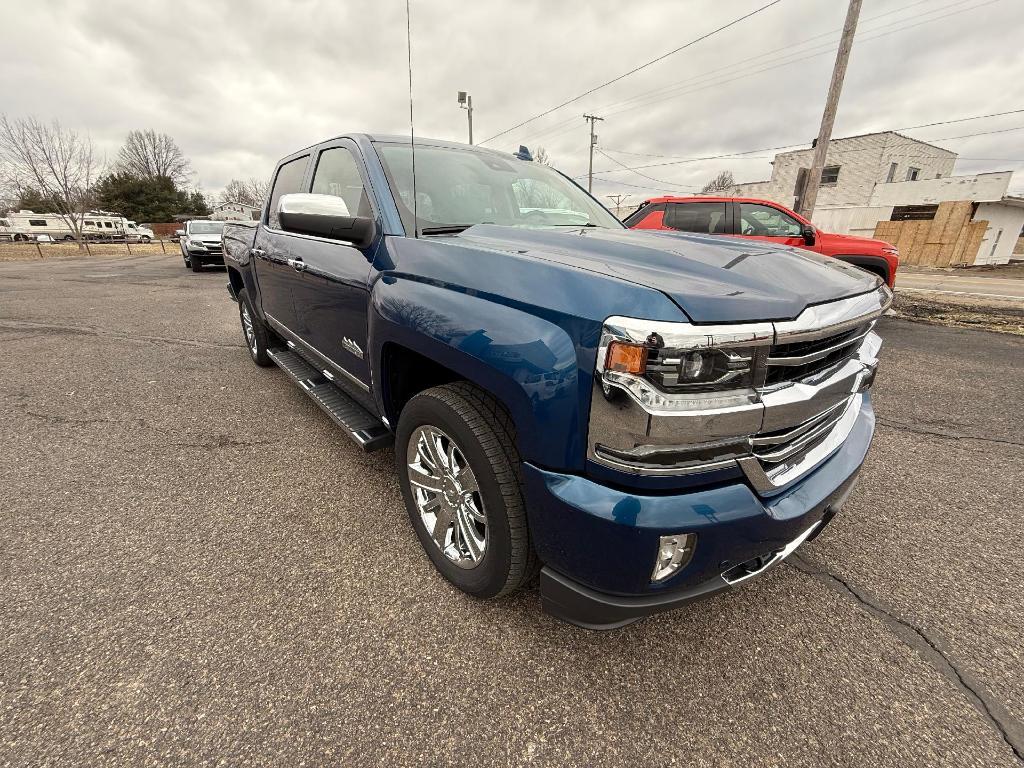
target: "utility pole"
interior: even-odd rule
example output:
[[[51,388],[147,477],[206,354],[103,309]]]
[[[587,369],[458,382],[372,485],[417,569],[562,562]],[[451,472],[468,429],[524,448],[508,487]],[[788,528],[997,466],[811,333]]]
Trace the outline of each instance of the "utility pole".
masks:
[[[850,0],[847,14],[824,110],[811,167],[807,174],[798,212],[810,220],[814,210],[822,172],[825,165],[827,152],[836,115],[840,96],[861,8],[862,0]]]
[[[469,145],[473,144],[473,117],[472,97],[467,92],[459,91],[458,94],[458,101],[460,108],[467,109],[468,123],[468,129]]]
[[[589,166],[588,175],[588,192],[592,192],[593,170],[593,154],[597,139],[597,137],[594,131],[596,121],[602,121],[605,119],[592,115],[585,114],[584,117],[590,124]]]
[[[630,197],[629,195],[605,195],[606,198],[615,204],[615,211],[623,207],[623,201]]]

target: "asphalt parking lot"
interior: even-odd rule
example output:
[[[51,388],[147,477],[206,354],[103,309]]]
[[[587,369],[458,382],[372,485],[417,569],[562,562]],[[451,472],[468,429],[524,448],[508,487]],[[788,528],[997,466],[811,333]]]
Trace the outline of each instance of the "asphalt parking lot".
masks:
[[[411,765],[1020,766],[1024,758],[1024,377],[1024,339],[883,319],[886,346],[875,390],[880,426],[859,487],[827,532],[774,572],[724,596],[608,634],[584,632],[543,615],[534,591],[491,604],[468,599],[434,574],[406,519],[390,451],[364,455],[279,371],[255,369],[247,356],[223,271],[187,272],[177,255],[0,263],[0,765]]]

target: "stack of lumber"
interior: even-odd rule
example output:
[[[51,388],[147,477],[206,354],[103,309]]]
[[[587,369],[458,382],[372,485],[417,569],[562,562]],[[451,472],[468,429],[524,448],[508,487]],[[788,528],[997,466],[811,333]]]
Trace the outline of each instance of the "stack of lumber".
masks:
[[[947,201],[939,204],[934,220],[878,221],[873,237],[892,243],[899,251],[901,264],[941,267],[963,264],[973,264],[988,226],[988,221],[971,221],[973,206],[971,201]]]

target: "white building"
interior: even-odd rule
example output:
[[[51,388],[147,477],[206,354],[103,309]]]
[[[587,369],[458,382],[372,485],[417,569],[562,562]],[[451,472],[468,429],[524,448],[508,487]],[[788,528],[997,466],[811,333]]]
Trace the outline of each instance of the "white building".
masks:
[[[837,139],[830,142],[813,219],[823,230],[871,237],[879,220],[932,219],[939,202],[969,200],[975,204],[972,220],[987,220],[989,225],[974,263],[1005,263],[1010,259],[1018,237],[1024,228],[1024,198],[1007,195],[1013,171],[1006,171],[959,176],[952,175],[958,154],[891,131]],[[813,148],[777,154],[774,159],[771,180],[739,184],[726,191],[728,195],[769,199],[793,208],[799,207],[799,191],[812,160]]]
[[[239,202],[229,201],[214,206],[212,210],[211,219],[220,221],[237,220],[256,220],[260,219],[261,207]]]

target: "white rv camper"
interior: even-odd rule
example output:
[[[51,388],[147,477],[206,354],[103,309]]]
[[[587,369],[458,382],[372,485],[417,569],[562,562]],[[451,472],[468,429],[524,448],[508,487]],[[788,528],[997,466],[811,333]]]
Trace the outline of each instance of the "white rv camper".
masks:
[[[35,240],[37,235],[47,235],[55,241],[71,241],[75,239],[69,220],[59,214],[49,213],[38,213],[28,210],[23,210],[16,212],[10,212],[0,223],[0,240]],[[82,235],[89,240],[124,240],[129,232],[128,221],[118,214],[100,211],[93,211],[85,214],[82,227]],[[132,234],[138,235],[137,231]]]

